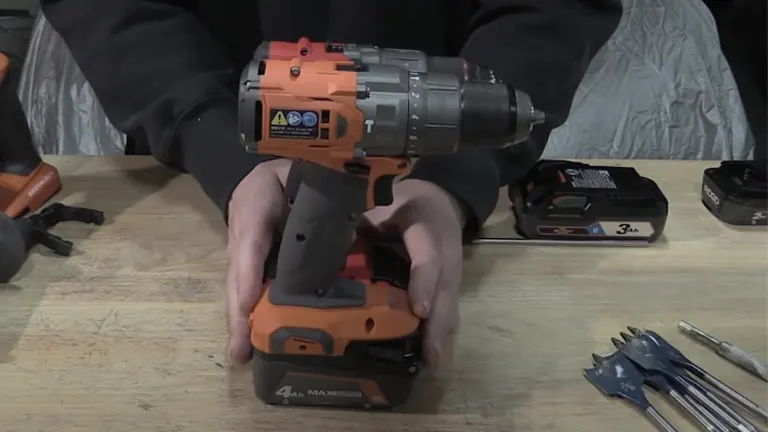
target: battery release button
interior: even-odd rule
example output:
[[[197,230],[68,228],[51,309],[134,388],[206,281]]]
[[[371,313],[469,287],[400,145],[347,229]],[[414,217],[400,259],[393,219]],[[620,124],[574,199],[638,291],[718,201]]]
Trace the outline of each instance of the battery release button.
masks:
[[[576,210],[583,211],[587,206],[588,201],[586,196],[572,195],[564,195],[552,199],[552,206],[557,209],[570,210]]]

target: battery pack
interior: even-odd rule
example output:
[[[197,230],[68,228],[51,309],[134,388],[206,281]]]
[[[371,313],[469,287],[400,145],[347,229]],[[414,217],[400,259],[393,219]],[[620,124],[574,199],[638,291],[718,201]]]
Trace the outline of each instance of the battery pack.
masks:
[[[706,169],[703,176],[701,194],[703,204],[719,220],[728,224],[742,226],[755,226],[767,224],[768,212],[768,184],[765,177],[765,168],[759,169],[758,162],[748,161],[723,161],[720,166]]]
[[[255,395],[267,404],[313,407],[329,407],[351,409],[389,409],[405,403],[423,366],[422,325],[416,332],[393,339],[348,340],[339,335],[349,324],[339,317],[341,308],[321,311],[329,317],[326,322],[317,321],[314,327],[280,326],[269,335],[270,352],[253,348],[252,371]],[[343,278],[407,291],[410,276],[410,261],[399,243],[371,241],[358,236],[350,250],[345,267],[340,273]],[[277,241],[265,263],[265,282],[275,279],[280,241]],[[378,299],[399,307],[408,307],[407,304],[395,305],[407,296],[391,296]]]
[[[518,234],[527,239],[565,240],[570,241],[628,240],[654,242],[660,237],[664,229],[668,213],[668,200],[655,182],[641,175],[632,167],[594,166],[585,163],[557,160],[540,160],[524,178],[509,186],[508,194],[513,206]]]

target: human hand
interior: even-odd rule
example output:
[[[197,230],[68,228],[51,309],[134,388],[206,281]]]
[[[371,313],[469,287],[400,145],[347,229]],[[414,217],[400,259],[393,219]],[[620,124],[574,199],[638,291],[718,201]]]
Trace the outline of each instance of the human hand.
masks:
[[[249,360],[252,349],[248,317],[262,294],[263,266],[273,243],[274,235],[286,211],[284,199],[284,187],[292,161],[285,159],[276,159],[260,163],[238,184],[230,199],[228,215],[228,246],[229,266],[226,285],[226,298],[230,338],[228,349],[230,357],[235,363],[243,363]]]
[[[409,295],[412,308],[416,315],[426,320],[425,351],[428,363],[435,367],[438,363],[448,336],[458,323],[458,291],[462,276],[463,259],[462,232],[466,217],[460,204],[448,193],[437,185],[423,180],[407,179],[395,184],[393,192],[394,200],[391,205],[372,209],[363,216],[372,227],[386,233],[394,231],[401,235],[411,260],[411,276],[409,288]]]

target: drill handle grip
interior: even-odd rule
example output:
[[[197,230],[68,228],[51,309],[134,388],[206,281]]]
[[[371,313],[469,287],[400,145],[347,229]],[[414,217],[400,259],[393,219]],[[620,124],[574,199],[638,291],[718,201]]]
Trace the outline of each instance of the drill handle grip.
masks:
[[[292,207],[283,230],[277,262],[276,275],[270,286],[269,295],[271,303],[310,306],[320,298],[334,298],[337,307],[343,306],[346,301],[338,291],[338,273],[344,268],[348,251],[361,215],[368,209],[368,178],[341,172],[316,164],[304,161],[293,163],[291,177],[300,178],[300,183],[293,198]],[[350,298],[350,304],[358,301]]]

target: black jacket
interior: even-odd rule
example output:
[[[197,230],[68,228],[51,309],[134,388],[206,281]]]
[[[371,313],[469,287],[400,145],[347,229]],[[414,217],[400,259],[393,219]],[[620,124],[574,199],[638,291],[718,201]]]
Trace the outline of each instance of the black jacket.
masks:
[[[574,93],[591,59],[615,30],[621,15],[621,0],[249,0],[245,1],[227,0],[42,0],[43,13],[65,41],[115,127],[145,145],[158,160],[192,174],[212,200],[226,213],[229,197],[236,185],[264,156],[246,154],[237,139],[236,109],[237,82],[240,72],[252,56],[254,48],[263,40],[296,40],[302,35],[314,40],[371,44],[392,48],[420,49],[431,55],[460,56],[494,70],[498,77],[530,94],[535,106],[562,120],[567,116]],[[529,144],[511,153],[466,150],[451,156],[421,158],[411,177],[434,181],[465,203],[472,212],[470,227],[479,228],[495,207],[499,188],[524,172],[539,158],[550,130],[541,127]]]

